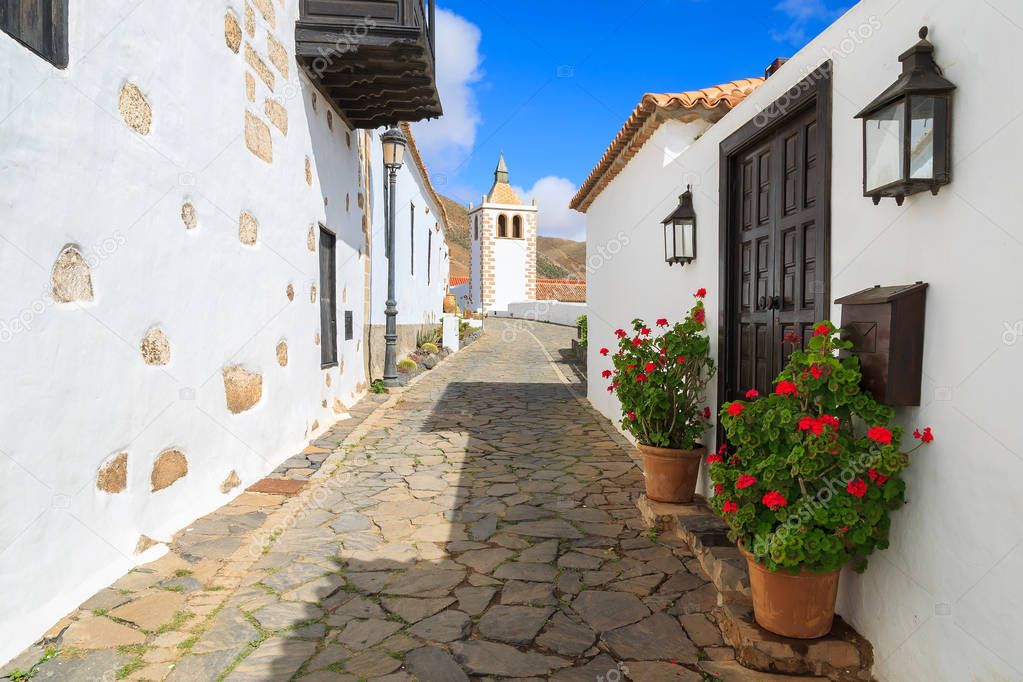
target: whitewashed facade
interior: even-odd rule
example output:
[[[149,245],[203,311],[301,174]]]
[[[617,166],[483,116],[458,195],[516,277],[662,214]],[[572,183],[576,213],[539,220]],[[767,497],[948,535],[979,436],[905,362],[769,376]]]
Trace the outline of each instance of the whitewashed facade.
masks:
[[[599,373],[608,366],[598,349],[614,344],[613,330],[636,318],[679,317],[692,305],[691,292],[707,286],[708,329],[716,350],[720,320],[720,143],[777,102],[783,107],[789,91],[825,63],[831,61],[830,300],[873,286],[928,281],[922,405],[896,411],[904,426],[933,425],[937,440],[917,455],[907,474],[909,505],[895,514],[890,549],[874,554],[866,574],[843,574],[838,611],[874,645],[876,678],[892,682],[1023,679],[1023,593],[1017,582],[1023,566],[1023,499],[1017,491],[1023,476],[1023,426],[1017,416],[1023,368],[1023,309],[1020,305],[1023,196],[1018,190],[1014,159],[1023,153],[1023,98],[1015,87],[1023,6],[1010,2],[964,3],[939,0],[863,0],[807,46],[721,120],[705,131],[691,123],[664,122],[588,208],[589,398],[596,408],[617,422],[621,412]],[[898,56],[916,42],[919,26],[929,25],[937,62],[955,85],[952,182],[936,196],[926,193],[909,197],[901,208],[889,199],[876,206],[862,195],[862,129],[854,115],[899,76]],[[664,264],[660,218],[672,211],[685,184],[692,184],[699,232],[696,261],[680,269]],[[841,321],[841,307],[831,304],[830,318]],[[719,404],[713,383],[708,404]]]
[[[382,321],[386,284],[383,236],[381,153],[378,134],[351,129],[295,64],[294,30],[298,1],[249,3],[157,2],[129,7],[113,0],[70,4],[69,66],[60,70],[0,32],[0,395],[0,469],[6,490],[0,501],[0,571],[6,599],[0,609],[0,661],[7,660],[95,591],[162,552],[161,544],[144,551],[145,538],[163,542],[192,520],[224,504],[338,420],[369,386],[368,321]],[[447,266],[443,220],[424,168],[410,157],[399,178],[399,205],[416,205],[416,275],[409,272],[410,228],[399,214],[397,245],[400,322],[439,321]],[[320,225],[336,234],[338,366],[322,368]],[[160,454],[173,449],[187,460],[187,474],[155,492],[154,464]],[[247,373],[232,410],[224,370],[234,366]],[[110,470],[101,490],[101,472],[126,452],[126,475]],[[352,314],[353,334],[345,339],[345,311]]]

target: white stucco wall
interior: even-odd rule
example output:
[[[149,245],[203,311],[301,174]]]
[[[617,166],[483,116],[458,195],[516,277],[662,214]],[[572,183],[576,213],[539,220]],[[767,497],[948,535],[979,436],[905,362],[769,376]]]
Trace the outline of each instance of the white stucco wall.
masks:
[[[440,209],[429,195],[427,183],[412,160],[410,153],[406,153],[405,162],[398,173],[396,199],[395,232],[395,256],[397,319],[398,325],[432,323],[440,324],[449,267],[448,255]],[[382,325],[386,322],[385,307],[387,292],[387,260],[385,256],[384,183],[386,178],[379,138],[379,130],[371,135],[372,181],[371,185],[374,232],[373,237],[373,267],[372,324]],[[414,204],[414,219],[411,208]]]
[[[239,55],[225,44],[225,10],[243,18],[245,3],[142,3],[129,12],[115,0],[71,4],[70,66],[58,71],[0,32],[0,396],[0,470],[6,491],[0,498],[0,570],[5,596],[0,612],[0,662],[12,657],[87,597],[154,553],[133,554],[140,534],[162,541],[267,474],[335,421],[334,400],[351,405],[366,382],[362,349],[366,252],[360,207],[360,134],[349,132],[322,95],[317,96],[293,59],[297,3],[275,4],[276,30],[258,16],[254,38],[245,34]],[[401,190],[404,204],[414,197],[419,210],[416,276],[407,277],[407,211],[399,213],[399,291],[404,322],[439,314],[447,268],[442,232],[434,234],[431,285],[426,285],[426,230],[436,223],[437,208],[420,199],[416,171],[405,167]],[[343,340],[343,310],[354,311],[355,340],[338,342],[342,367],[323,371],[315,336],[320,330],[318,260],[307,244],[308,230],[322,223],[337,233],[338,330]],[[92,265],[93,302],[56,305],[49,296],[52,265],[67,244],[78,245]],[[264,101],[272,96],[287,109],[288,134],[270,124],[273,161],[266,164],[247,149],[244,137],[245,110],[264,118]],[[221,369],[234,363],[263,375],[262,399],[240,415],[227,411]],[[117,107],[124,83],[135,83],[152,107],[152,128],[145,137],[126,126]],[[172,447],[188,456],[189,473],[164,491],[150,492],[150,472],[157,454]],[[128,453],[128,488],[117,495],[97,491],[96,476],[100,466],[122,451]],[[144,365],[139,348],[144,332],[161,326],[171,345],[171,364],[161,367]],[[246,97],[245,45],[250,43],[275,75],[274,93],[256,76],[254,103]],[[266,42],[271,31],[289,53],[287,78],[270,64]],[[259,220],[259,241],[252,247],[239,242],[239,215],[246,210]],[[195,205],[199,225],[187,230],[180,215],[184,201]],[[218,488],[233,469],[242,484],[226,495]],[[364,151],[374,157],[374,189],[380,186],[379,146]],[[275,346],[288,341],[288,365],[279,367]],[[378,284],[375,312],[383,313],[383,287]]]
[[[488,311],[503,311],[508,309],[509,302],[520,301],[527,299],[526,265],[527,261],[527,241],[523,239],[505,239],[499,238],[494,241],[493,251],[494,263],[494,300]]]
[[[575,303],[558,301],[544,300],[542,301],[522,301],[509,303],[507,311],[499,316],[519,318],[575,327],[580,316],[587,314],[587,307],[585,303]]]
[[[679,316],[691,303],[690,292],[707,286],[708,327],[716,350],[718,322],[718,158],[720,142],[827,59],[834,62],[831,291],[834,298],[874,285],[929,281],[922,406],[897,412],[904,426],[933,425],[938,440],[918,455],[907,473],[909,505],[895,514],[891,549],[874,555],[866,575],[843,574],[838,611],[874,644],[876,677],[891,682],[1023,679],[1023,592],[1017,584],[1023,569],[1023,498],[1017,493],[1023,473],[1023,424],[1017,417],[1023,366],[1021,275],[1023,199],[1013,167],[1023,152],[1023,95],[1006,83],[1014,83],[1023,7],[1010,3],[956,3],[937,0],[864,0],[804,49],[746,101],[695,142],[683,124],[665,124],[588,211],[589,387],[591,402],[614,420],[620,416],[599,374],[607,365],[598,348],[613,345],[613,330],[636,317]],[[916,42],[918,27],[929,24],[938,62],[956,85],[953,182],[935,197],[927,193],[908,198],[903,208],[888,200],[876,207],[861,195],[861,124],[852,116],[899,75],[898,55]],[[680,270],[663,265],[659,219],[674,207],[683,183],[692,181],[700,234],[698,260]],[[619,254],[591,260],[613,243]],[[676,150],[692,143],[691,149],[672,162]],[[751,64],[745,76],[759,72],[763,64]],[[840,306],[833,306],[831,318],[841,320]]]

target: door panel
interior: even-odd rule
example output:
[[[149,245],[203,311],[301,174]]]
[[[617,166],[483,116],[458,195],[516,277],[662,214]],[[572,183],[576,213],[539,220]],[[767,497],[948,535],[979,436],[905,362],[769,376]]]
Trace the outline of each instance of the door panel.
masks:
[[[325,368],[338,364],[338,345],[336,295],[336,238],[334,233],[320,225],[319,256],[320,278],[321,365]]]
[[[734,308],[725,318],[732,321],[727,333],[735,340],[726,343],[732,357],[726,358],[725,401],[742,396],[752,387],[764,394],[773,390],[773,380],[786,363],[793,347],[782,342],[787,331],[805,342],[826,310],[828,287],[821,277],[825,241],[820,239],[819,226],[825,218],[818,198],[824,193],[817,109],[812,107],[777,126],[748,149],[737,153],[730,160],[734,181],[730,185],[731,242],[733,270],[725,297]]]

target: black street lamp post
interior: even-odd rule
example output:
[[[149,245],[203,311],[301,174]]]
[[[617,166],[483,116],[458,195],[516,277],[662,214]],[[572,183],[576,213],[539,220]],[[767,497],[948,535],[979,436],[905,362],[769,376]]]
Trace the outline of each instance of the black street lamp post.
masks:
[[[397,174],[403,163],[403,157],[407,141],[402,132],[395,127],[381,135],[384,163],[387,172],[386,189],[388,196],[388,210],[386,230],[386,255],[388,263],[388,283],[386,307],[384,377],[385,386],[396,386],[398,377],[396,362],[397,327],[396,320],[397,314],[395,286],[395,261],[394,254],[395,236],[396,190]]]

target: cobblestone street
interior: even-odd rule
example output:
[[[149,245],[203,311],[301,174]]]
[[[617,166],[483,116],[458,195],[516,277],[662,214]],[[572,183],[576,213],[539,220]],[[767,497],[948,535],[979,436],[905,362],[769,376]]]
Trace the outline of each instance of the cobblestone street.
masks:
[[[566,681],[762,679],[739,669],[707,614],[716,604],[716,593],[685,547],[646,528],[635,505],[644,483],[627,443],[583,401],[578,379],[565,376],[558,348],[568,348],[575,329],[491,319],[486,335],[386,402],[333,447],[300,495],[249,492],[180,533],[167,557],[132,572],[92,598],[4,671],[35,669],[37,679],[225,680],[417,680],[444,682],[472,679],[530,678]]]

